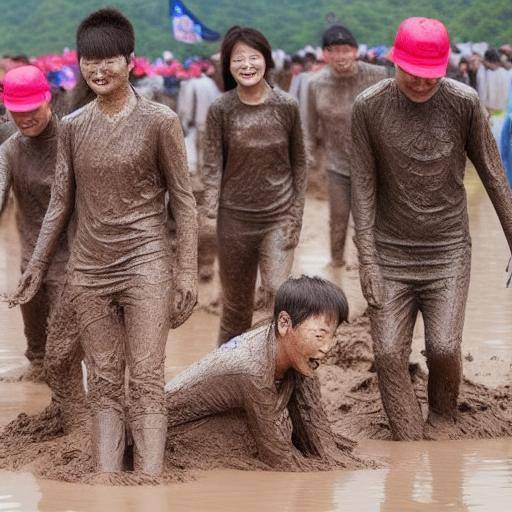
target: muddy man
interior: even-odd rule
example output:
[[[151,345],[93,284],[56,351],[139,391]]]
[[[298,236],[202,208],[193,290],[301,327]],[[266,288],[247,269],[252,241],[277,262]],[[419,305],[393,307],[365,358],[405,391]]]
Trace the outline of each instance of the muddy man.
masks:
[[[119,11],[103,8],[84,19],[77,30],[77,50],[83,78],[97,98],[61,121],[55,180],[50,202],[33,254],[11,303],[26,303],[37,292],[59,239],[73,214],[77,228],[71,245],[67,279],[67,298],[76,315],[88,371],[88,400],[92,416],[92,443],[97,473],[121,472],[125,443],[125,413],[135,442],[135,471],[156,475],[162,471],[167,425],[164,395],[164,371],[165,349],[169,328],[183,323],[191,313],[197,298],[197,227],[195,203],[188,176],[183,135],[177,116],[168,108],[138,96],[130,86],[131,55],[135,44],[133,26]],[[174,258],[167,224],[166,193],[176,224],[177,250]],[[125,365],[128,369],[128,403],[125,409]]]
[[[285,281],[277,291],[272,322],[256,328],[234,338],[190,367],[166,385],[166,398],[170,433],[175,428],[194,428],[195,421],[231,410],[240,409],[245,412],[248,425],[257,446],[259,459],[272,468],[282,470],[310,470],[343,467],[358,460],[351,452],[353,445],[351,441],[334,435],[321,404],[320,389],[314,370],[335,342],[335,333],[338,326],[348,318],[348,305],[341,289],[324,279],[303,276]]]
[[[450,49],[449,35],[442,23],[434,19],[410,18],[400,24],[391,55],[396,67],[396,78],[384,80],[359,95],[354,106],[352,121],[353,152],[352,161],[352,197],[362,288],[370,309],[375,360],[382,400],[395,439],[421,439],[424,434],[424,421],[407,371],[415,319],[420,311],[424,320],[427,363],[429,369],[428,392],[429,411],[428,423],[435,428],[456,420],[457,400],[462,371],[461,342],[470,272],[471,244],[468,223],[467,203],[463,180],[467,157],[473,163],[494,206],[510,247],[512,247],[512,198],[485,112],[475,92],[466,86],[445,77]]]
[[[3,101],[18,131],[0,147],[0,212],[4,209],[11,187],[16,200],[16,220],[21,246],[21,271],[24,272],[30,260],[50,199],[52,184],[54,180],[59,126],[59,119],[52,113],[50,87],[43,73],[36,66],[22,66],[9,71],[4,78]],[[59,293],[65,279],[65,269],[69,254],[66,232],[63,232],[56,243],[56,249],[43,282],[32,300],[22,305],[21,309],[27,346],[25,354],[30,363],[29,367],[20,377],[26,380],[43,380],[43,362],[46,348],[48,319],[55,307]]]

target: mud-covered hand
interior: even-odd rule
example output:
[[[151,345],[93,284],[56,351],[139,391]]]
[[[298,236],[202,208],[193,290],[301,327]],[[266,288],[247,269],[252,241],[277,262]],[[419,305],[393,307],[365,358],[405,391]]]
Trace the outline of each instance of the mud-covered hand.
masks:
[[[379,309],[382,308],[384,299],[384,290],[383,279],[378,264],[362,264],[359,269],[361,285],[363,294],[369,305]]]
[[[47,264],[39,261],[31,261],[28,265],[19,282],[17,288],[14,293],[7,297],[8,305],[11,308],[19,304],[24,304],[30,301],[37,293],[43,281],[47,268]]]
[[[183,324],[189,317],[192,313],[193,309],[197,302],[198,292],[197,273],[185,273],[181,272],[177,277],[175,281],[175,288],[171,306],[171,328],[174,329]]]
[[[285,226],[283,232],[283,249],[288,250],[295,249],[299,242],[301,230],[301,223],[295,219],[291,219]]]

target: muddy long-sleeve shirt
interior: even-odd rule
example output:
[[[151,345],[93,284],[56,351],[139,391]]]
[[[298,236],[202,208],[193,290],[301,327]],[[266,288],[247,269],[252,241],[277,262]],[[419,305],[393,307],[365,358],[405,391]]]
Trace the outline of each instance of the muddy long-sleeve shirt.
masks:
[[[469,270],[470,237],[468,224],[467,203],[463,181],[467,156],[473,163],[496,210],[509,244],[512,249],[512,198],[485,112],[474,90],[465,85],[450,79],[442,79],[434,96],[425,103],[417,103],[410,100],[399,90],[395,79],[387,79],[360,94],[355,102],[352,120],[353,151],[352,160],[352,198],[358,250],[361,263],[379,263],[384,277],[399,280],[420,280],[450,277]]]
[[[386,68],[357,61],[357,72],[349,76],[336,76],[328,65],[311,76],[308,87],[306,134],[309,153],[314,154],[318,145],[322,142],[325,152],[325,167],[327,171],[335,172],[345,176],[350,176],[351,121],[352,109],[357,95],[367,88],[387,77]],[[321,142],[318,138],[321,133]]]
[[[69,268],[71,284],[112,289],[128,283],[133,276],[150,279],[169,272],[171,250],[166,218],[165,193],[169,192],[169,202],[177,227],[177,271],[194,273],[197,269],[197,225],[195,203],[189,180],[182,132],[177,116],[167,107],[134,95],[122,112],[110,118],[100,110],[96,100],[62,120],[56,168],[56,175],[50,203],[34,253],[35,260],[46,261],[53,248],[56,234],[61,232],[73,210],[76,218],[76,231],[71,249]]]
[[[300,224],[303,211],[306,182],[306,160],[300,116],[296,101],[286,93],[273,88],[263,104],[257,105],[248,105],[241,102],[236,90],[229,91],[214,101],[209,110],[206,125],[204,178],[206,213],[209,217],[216,217],[219,206],[242,220],[262,222],[280,221],[289,216]]]
[[[179,426],[230,410],[239,409],[245,412],[248,424],[257,446],[260,459],[272,467],[286,469],[296,468],[298,459],[302,459],[298,447],[302,453],[328,460],[336,446],[329,424],[320,402],[320,387],[317,379],[302,377],[294,371],[289,371],[282,383],[278,384],[274,381],[276,342],[272,325],[261,327],[237,337],[203,358],[168,383],[165,388],[168,413],[168,423],[170,428]],[[294,441],[292,445],[292,431]]]
[[[23,271],[31,257],[50,201],[51,189],[54,180],[57,149],[59,121],[54,115],[48,125],[42,133],[36,137],[25,137],[21,132],[17,132],[0,146],[0,212],[4,208],[10,188],[13,190],[17,205],[16,212],[16,220],[20,238],[21,250],[21,266]],[[69,255],[66,234],[62,233],[58,241],[58,248],[54,255],[46,277],[47,282],[63,282],[65,273],[65,268]]]

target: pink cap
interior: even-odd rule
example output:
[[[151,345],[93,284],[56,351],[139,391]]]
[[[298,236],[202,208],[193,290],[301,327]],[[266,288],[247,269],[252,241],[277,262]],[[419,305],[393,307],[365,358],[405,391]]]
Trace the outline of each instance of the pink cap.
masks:
[[[14,69],[10,71],[4,76],[3,85],[3,102],[7,110],[15,112],[28,112],[36,109],[45,102],[51,100],[51,94],[49,85],[42,71],[36,67],[31,65],[26,65]]]
[[[446,75],[450,52],[450,42],[449,35],[444,25],[439,20],[419,17],[412,17],[403,21],[399,26],[393,47],[388,58],[409,74],[425,78],[438,78]]]

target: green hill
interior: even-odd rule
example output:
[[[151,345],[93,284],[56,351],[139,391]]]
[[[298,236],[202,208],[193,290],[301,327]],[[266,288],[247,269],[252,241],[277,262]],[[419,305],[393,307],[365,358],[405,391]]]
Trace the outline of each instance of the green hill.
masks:
[[[512,41],[512,0],[504,0],[400,0],[185,0],[185,4],[210,28],[222,32],[234,24],[250,25],[262,30],[275,48],[279,47],[292,52],[308,43],[317,44],[326,25],[325,16],[331,12],[352,30],[360,42],[390,44],[397,26],[403,18],[414,15],[437,17],[446,23],[455,42],[467,40],[485,40],[494,45]],[[188,45],[174,41],[170,29],[167,0],[114,0],[107,2],[100,0],[0,0],[0,54],[13,53],[36,54],[61,51],[65,46],[74,47],[74,32],[79,21],[88,13],[107,4],[120,8],[134,23],[137,37],[137,53],[155,57],[168,48],[180,57],[196,54],[208,54],[217,51],[218,44]]]

